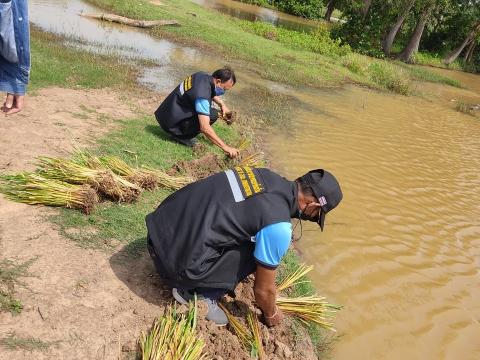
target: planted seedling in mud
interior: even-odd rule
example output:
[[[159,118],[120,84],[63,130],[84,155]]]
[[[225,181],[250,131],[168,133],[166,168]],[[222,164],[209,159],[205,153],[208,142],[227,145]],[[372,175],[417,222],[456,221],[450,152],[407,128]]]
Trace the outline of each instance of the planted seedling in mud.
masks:
[[[175,308],[170,305],[166,310],[165,314],[156,320],[148,334],[142,333],[139,343],[140,353],[141,360],[198,360],[205,359],[206,355],[203,351],[205,345],[203,339],[199,338],[196,333],[197,311],[197,302],[195,297],[195,301],[190,303],[188,313],[184,315],[177,314]]]
[[[257,315],[251,310],[248,311],[247,318],[248,328],[245,326],[235,317],[228,311],[224,305],[220,304],[219,305],[225,313],[229,321],[229,325],[237,336],[241,344],[250,355],[251,359],[257,359],[262,360],[266,359],[261,337],[260,327],[258,322]]]

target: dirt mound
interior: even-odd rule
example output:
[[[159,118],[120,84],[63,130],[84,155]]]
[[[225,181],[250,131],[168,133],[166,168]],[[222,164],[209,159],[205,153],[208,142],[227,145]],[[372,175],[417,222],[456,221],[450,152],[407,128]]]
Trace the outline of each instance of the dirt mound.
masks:
[[[198,159],[187,161],[181,161],[174,165],[167,173],[170,175],[175,175],[182,174],[190,176],[198,180],[204,178],[221,171],[226,168],[226,162],[214,154],[208,154]]]

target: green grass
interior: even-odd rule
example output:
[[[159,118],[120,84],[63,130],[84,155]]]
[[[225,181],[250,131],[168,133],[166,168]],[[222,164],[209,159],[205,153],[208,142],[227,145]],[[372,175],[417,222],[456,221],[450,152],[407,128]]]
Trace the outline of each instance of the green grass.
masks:
[[[59,341],[50,342],[46,342],[36,338],[30,337],[24,337],[26,338],[18,337],[16,334],[12,333],[3,338],[0,338],[0,345],[8,350],[23,350],[31,352],[34,351],[45,351],[49,349],[53,345],[58,345]]]
[[[247,22],[203,8],[187,0],[165,0],[165,6],[154,6],[147,1],[125,0],[86,0],[93,4],[124,16],[141,19],[178,19],[183,26],[173,27],[156,27],[149,31],[152,35],[161,38],[166,38],[217,53],[230,63],[239,63],[257,73],[263,78],[294,85],[307,85],[315,87],[338,86],[347,83],[354,83],[373,88],[403,93],[411,93],[410,89],[406,90],[404,85],[384,72],[385,65],[366,66],[362,72],[352,63],[351,50],[345,46],[341,46],[329,37],[327,26],[321,27],[312,33],[306,33],[274,27],[268,24]],[[445,82],[445,80],[430,74],[424,72],[406,71],[407,76],[412,80]],[[358,58],[362,57],[361,62],[378,64],[378,60],[357,54]],[[391,61],[393,72],[403,72],[403,67]],[[196,17],[190,16],[192,12],[197,13]]]
[[[105,88],[105,87],[125,89],[131,87],[135,84],[135,72],[132,66],[127,65],[118,58],[91,53],[80,50],[70,48],[63,46],[63,39],[51,34],[40,31],[34,27],[31,28],[31,51],[32,65],[31,72],[30,89],[33,90],[49,86],[53,86],[83,88]]]
[[[26,285],[19,279],[32,276],[28,270],[31,265],[36,259],[32,259],[22,262],[6,259],[2,259],[0,262],[0,312],[9,312],[13,315],[17,315],[22,311],[23,307],[22,303],[18,300],[14,298],[15,288],[16,286],[20,286],[26,288]]]
[[[86,215],[78,211],[66,209],[62,209],[59,214],[53,217],[54,222],[60,225],[61,232],[68,237],[78,242],[82,247],[107,248],[120,242],[127,244],[133,244],[129,248],[133,254],[144,245],[146,232],[145,227],[145,216],[156,208],[163,199],[171,193],[163,188],[152,192],[143,192],[137,202],[130,204],[120,204],[108,202],[98,205],[92,214]],[[171,142],[152,117],[145,117],[137,119],[125,120],[120,129],[111,133],[99,140],[99,147],[92,151],[99,155],[110,155],[117,156],[133,166],[144,165],[161,169],[167,169],[180,160],[191,160],[196,158],[191,149]],[[220,123],[213,125],[218,135],[228,143],[237,143],[239,139],[235,129]],[[206,146],[207,151],[216,153],[222,157],[221,151],[207,140],[201,137],[200,141]]]

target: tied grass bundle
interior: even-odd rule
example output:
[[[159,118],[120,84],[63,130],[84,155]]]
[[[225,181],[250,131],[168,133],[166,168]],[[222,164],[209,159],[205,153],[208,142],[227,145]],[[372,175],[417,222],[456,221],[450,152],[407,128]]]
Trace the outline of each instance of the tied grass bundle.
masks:
[[[314,295],[315,296],[308,296],[293,298],[286,298],[280,297],[276,299],[276,303],[279,309],[286,314],[296,317],[305,323],[314,323],[322,327],[332,331],[337,331],[333,328],[333,324],[327,320],[332,317],[334,313],[341,309],[341,306],[330,304],[322,297]]]
[[[67,182],[73,184],[89,184],[108,198],[114,201],[131,202],[135,201],[139,196],[141,191],[140,187],[113,173],[111,170],[103,169],[90,168],[84,165],[71,160],[47,157],[38,157],[39,174],[46,178]]]
[[[285,278],[277,285],[277,289],[278,291],[282,291],[293,286],[303,283],[308,282],[305,280],[302,281],[302,278],[312,270],[313,270],[313,266],[312,265],[308,266],[304,264],[300,264],[293,272],[285,276]]]
[[[83,210],[86,215],[90,213],[99,200],[96,191],[88,185],[74,185],[53,179],[48,179],[40,175],[33,173],[24,173],[16,175],[2,177],[2,185],[0,189],[10,200],[33,205],[39,204],[49,206],[57,206]]]
[[[124,161],[116,157],[109,156],[99,157],[101,164],[108,168],[118,175],[124,177],[129,181],[137,185],[146,190],[154,190],[159,185],[159,180],[157,176],[154,172],[142,169],[139,169],[131,167]]]
[[[142,360],[197,360],[206,359],[206,354],[202,353],[205,345],[203,340],[197,337],[196,330],[196,323],[197,309],[196,298],[194,304],[190,303],[190,307],[187,315],[178,315],[171,306],[167,309],[166,314],[155,321],[148,335],[142,332],[139,344]]]
[[[265,162],[263,159],[263,155],[261,152],[257,152],[252,149],[252,144],[250,140],[246,139],[241,141],[237,148],[240,152],[240,156],[235,160],[235,166],[240,166],[245,167],[243,166],[256,167],[265,167]]]

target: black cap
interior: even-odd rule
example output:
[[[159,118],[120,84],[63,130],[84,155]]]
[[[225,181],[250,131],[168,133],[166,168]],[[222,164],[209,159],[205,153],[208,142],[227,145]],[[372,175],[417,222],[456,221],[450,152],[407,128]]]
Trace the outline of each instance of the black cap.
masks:
[[[301,177],[307,185],[309,185],[312,189],[316,198],[321,205],[321,210],[320,208],[318,223],[323,232],[325,217],[326,213],[335,208],[340,202],[343,196],[339,183],[333,175],[327,171],[322,169],[317,169],[310,171]]]

